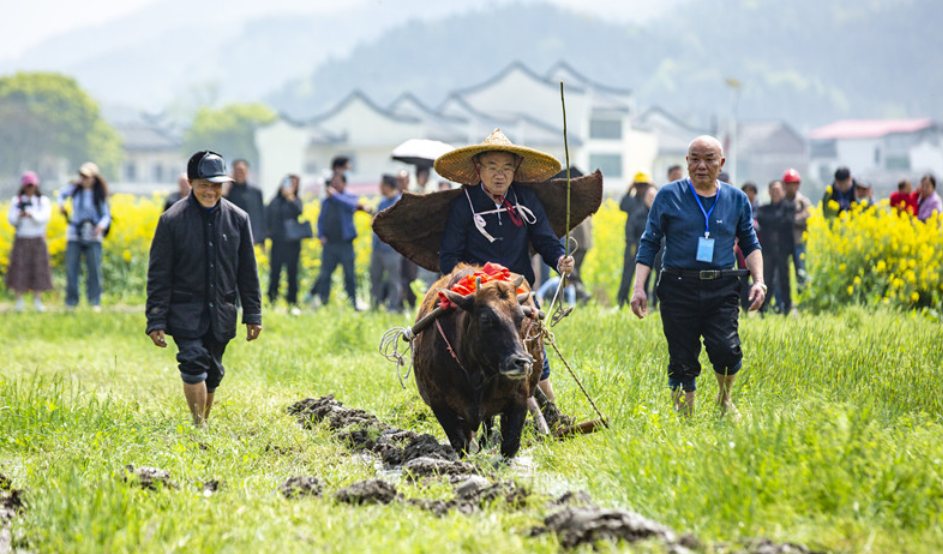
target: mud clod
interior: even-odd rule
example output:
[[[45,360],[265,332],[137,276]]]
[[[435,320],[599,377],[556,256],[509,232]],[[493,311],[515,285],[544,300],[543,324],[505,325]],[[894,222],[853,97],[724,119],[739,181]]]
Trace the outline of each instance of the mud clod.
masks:
[[[356,426],[364,429],[374,427],[383,430],[389,427],[380,422],[374,415],[362,410],[346,408],[342,403],[334,399],[333,394],[317,399],[310,398],[298,402],[288,407],[287,412],[295,416],[299,423],[306,428],[310,429],[327,418],[330,429],[335,431],[352,426]]]
[[[453,511],[467,515],[499,503],[507,505],[504,509],[519,510],[527,507],[530,491],[511,481],[493,482],[480,475],[478,467],[462,460],[448,444],[441,444],[431,435],[391,427],[367,411],[347,408],[332,395],[316,399],[310,397],[286,408],[304,428],[312,429],[324,422],[333,433],[352,450],[369,452],[381,458],[386,469],[401,467],[407,480],[424,482],[434,479],[452,484],[456,495],[450,500],[404,499],[390,483],[377,479],[355,483],[334,493],[337,501],[355,505],[397,503],[418,507],[441,517]],[[531,537],[554,532],[565,549],[604,540],[634,542],[646,540],[661,541],[668,553],[687,554],[709,548],[732,554],[820,554],[798,544],[778,544],[764,538],[730,544],[703,545],[692,533],[678,537],[671,529],[630,510],[599,508],[586,491],[570,491],[546,504],[546,508],[559,510],[544,518],[544,524],[530,530]],[[321,484],[313,477],[294,477],[281,486],[284,495],[306,494],[316,496],[321,493]],[[272,447],[278,454],[288,454],[289,450]]]
[[[133,465],[130,464],[125,467],[126,472],[123,481],[136,484],[144,489],[151,490],[157,490],[164,487],[179,489],[179,485],[170,480],[170,476],[168,472],[157,468],[141,467],[136,470]]]
[[[373,504],[387,504],[393,501],[397,496],[396,488],[392,485],[380,479],[373,479],[355,483],[338,491],[334,496],[338,501],[354,505]]]
[[[460,496],[460,498],[466,501],[475,503],[482,508],[499,500],[503,500],[508,506],[514,509],[520,509],[524,507],[530,494],[527,489],[513,482],[507,481],[492,484],[466,496]]]
[[[452,475],[466,475],[475,473],[477,469],[471,464],[466,462],[450,461],[438,458],[425,457],[421,457],[410,460],[403,465],[403,470],[411,480],[417,480],[424,477]]]
[[[365,428],[341,432],[337,434],[338,439],[347,444],[348,447],[354,450],[373,450],[377,444],[375,438],[378,434],[374,428]]]
[[[432,435],[424,434],[408,442],[403,451],[403,463],[407,463],[412,460],[423,457],[428,458],[435,458],[450,461],[458,461],[458,455],[450,446],[441,444]]]
[[[403,451],[404,451],[403,445],[407,445],[421,436],[412,431],[390,428],[383,432],[377,440],[375,445],[371,450],[376,454],[381,457],[383,464],[389,467],[393,467],[402,465],[404,461]]]
[[[634,512],[626,510],[613,510],[609,509],[569,507],[544,518],[544,527],[534,528],[530,535],[534,536],[549,532],[557,533],[563,547],[571,548],[584,544],[592,544],[600,540],[615,541],[621,539],[631,543],[648,539],[657,539],[677,547],[675,535],[671,530]]]
[[[486,478],[476,475],[474,475],[454,485],[454,490],[457,496],[462,497],[469,497],[477,494],[487,487],[491,486],[491,482]]]
[[[468,515],[493,503],[503,499],[506,504],[513,509],[520,509],[524,507],[529,494],[527,490],[511,482],[504,482],[492,483],[481,476],[473,476],[461,482],[455,487],[456,497],[449,501],[435,500],[413,499],[406,500],[407,504],[419,507],[441,517],[454,510],[462,514]]]
[[[286,498],[311,497],[317,497],[321,495],[322,491],[322,486],[320,482],[316,477],[310,476],[296,476],[288,479],[280,486],[280,490]]]

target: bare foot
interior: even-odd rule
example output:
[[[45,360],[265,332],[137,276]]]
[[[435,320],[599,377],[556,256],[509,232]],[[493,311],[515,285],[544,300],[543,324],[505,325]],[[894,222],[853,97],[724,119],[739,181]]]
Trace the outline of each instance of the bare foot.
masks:
[[[740,423],[741,419],[740,413],[734,404],[731,400],[727,399],[726,401],[722,401],[718,400],[721,412],[721,416],[729,415],[731,422],[736,423]]]

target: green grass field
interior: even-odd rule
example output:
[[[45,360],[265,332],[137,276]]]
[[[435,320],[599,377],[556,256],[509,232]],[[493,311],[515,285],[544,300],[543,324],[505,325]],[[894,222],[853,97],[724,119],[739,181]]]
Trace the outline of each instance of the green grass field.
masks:
[[[701,376],[698,412],[690,421],[681,421],[670,411],[665,372],[667,351],[657,315],[640,322],[628,313],[590,307],[579,309],[555,330],[557,341],[612,424],[612,429],[562,442],[539,442],[523,447],[521,463],[497,470],[497,477],[518,481],[534,492],[523,511],[499,502],[471,515],[452,513],[442,518],[406,505],[355,507],[333,501],[336,489],[378,475],[373,460],[353,454],[325,429],[303,431],[283,409],[297,400],[332,393],[347,406],[367,409],[392,425],[445,437],[411,383],[401,390],[393,367],[376,352],[382,331],[405,321],[388,315],[360,314],[332,308],[294,318],[268,311],[260,339],[248,345],[242,337],[229,344],[226,373],[208,431],[191,430],[174,359],[175,348],[156,349],[145,335],[142,309],[36,314],[0,313],[0,471],[27,493],[28,509],[12,523],[14,546],[33,552],[557,552],[561,548],[555,535],[526,536],[551,511],[544,503],[566,490],[584,489],[602,506],[632,509],[681,533],[693,532],[709,552],[744,538],[763,537],[833,552],[940,552],[943,548],[943,327],[918,315],[849,310],[837,315],[740,319],[746,360],[733,394],[744,419],[737,425],[720,416],[710,403],[717,387],[712,375]],[[125,464],[166,469],[180,488],[149,491],[122,482]],[[595,415],[553,353],[555,387],[565,410],[588,420]],[[316,475],[326,486],[322,498],[285,500],[278,491],[279,484],[294,475]],[[449,498],[452,490],[445,483],[413,484],[396,483],[406,497]],[[200,486],[211,478],[223,482],[218,493],[205,497]],[[659,552],[663,547],[651,543],[631,548]],[[603,545],[602,551],[627,549],[627,545]]]

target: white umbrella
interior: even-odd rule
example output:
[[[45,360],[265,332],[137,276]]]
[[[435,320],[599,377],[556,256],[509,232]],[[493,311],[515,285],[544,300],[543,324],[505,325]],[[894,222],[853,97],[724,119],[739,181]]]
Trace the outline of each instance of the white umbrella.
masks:
[[[391,154],[391,158],[405,163],[420,166],[432,166],[435,160],[440,156],[453,150],[454,147],[446,143],[439,141],[424,139],[411,139],[406,141],[394,148]]]

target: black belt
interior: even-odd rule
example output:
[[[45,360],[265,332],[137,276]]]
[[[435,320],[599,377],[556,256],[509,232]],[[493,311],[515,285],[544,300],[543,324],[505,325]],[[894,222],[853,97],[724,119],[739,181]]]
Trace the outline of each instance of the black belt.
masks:
[[[673,268],[665,268],[663,272],[670,275],[676,275],[685,278],[689,278],[703,280],[711,280],[728,277],[740,277],[749,275],[749,271],[745,269],[713,270],[689,270]]]

